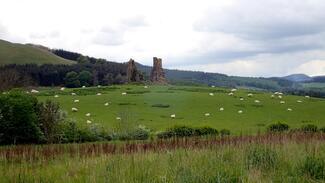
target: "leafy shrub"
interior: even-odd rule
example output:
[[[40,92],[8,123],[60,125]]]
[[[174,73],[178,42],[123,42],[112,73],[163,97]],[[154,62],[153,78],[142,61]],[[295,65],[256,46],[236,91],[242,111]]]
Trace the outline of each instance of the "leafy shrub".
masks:
[[[308,125],[303,125],[300,129],[301,131],[309,133],[317,132],[318,127],[316,125],[310,124],[306,124]]]
[[[65,122],[65,127],[64,125],[63,131],[62,142],[64,143],[77,142],[85,142],[104,141],[108,141],[112,140],[112,136],[106,131],[102,128],[98,127],[97,125],[93,125],[81,128],[77,126],[77,124],[73,121],[67,121],[69,122]]]
[[[325,133],[325,127],[323,127],[319,129],[320,132]]]
[[[174,132],[174,135],[178,137],[187,137],[194,136],[195,132],[194,128],[189,127],[185,126],[176,126],[168,130]]]
[[[300,168],[301,173],[305,174],[314,179],[325,179],[325,163],[324,159],[320,158],[317,158],[313,156],[307,156],[303,162]]]
[[[65,117],[65,113],[62,112],[58,103],[55,103],[49,100],[48,99],[45,103],[41,103],[39,104],[38,115],[39,124],[42,132],[44,134],[45,140],[48,143],[55,143],[60,142],[61,135],[62,131],[61,126],[60,126],[63,121]]]
[[[163,132],[159,132],[157,135],[158,138],[162,138],[181,137],[186,137],[197,136],[212,135],[216,135],[218,134],[218,130],[215,129],[210,127],[201,127],[195,128],[184,126],[175,126],[171,128],[170,128]]]
[[[267,131],[270,132],[284,132],[289,130],[289,125],[286,125],[288,124],[277,122],[279,123],[272,124],[268,126]]]
[[[19,91],[14,91],[9,94],[0,96],[0,144],[10,144],[33,143],[38,143],[44,140],[44,137],[40,128],[38,120],[38,102],[36,98]]]
[[[247,167],[250,168],[256,168],[267,169],[275,167],[277,160],[277,153],[273,150],[271,148],[256,146],[254,147],[249,149],[247,153],[246,162]]]
[[[131,130],[127,131],[125,131],[117,133],[114,134],[114,139],[123,140],[147,140],[149,137],[150,133],[150,129],[146,128],[145,126],[139,125],[139,126]]]
[[[227,136],[231,134],[230,130],[226,129],[222,129],[221,131],[220,129],[220,135],[223,136]]]
[[[152,107],[164,108],[168,108],[171,106],[168,104],[153,104]]]
[[[196,128],[195,131],[195,135],[199,136],[210,135],[216,135],[218,134],[218,130],[215,129],[210,127],[198,127],[200,128]]]
[[[165,139],[170,138],[175,136],[174,132],[170,131],[165,131],[161,132],[158,132],[157,134],[157,138],[161,139]]]

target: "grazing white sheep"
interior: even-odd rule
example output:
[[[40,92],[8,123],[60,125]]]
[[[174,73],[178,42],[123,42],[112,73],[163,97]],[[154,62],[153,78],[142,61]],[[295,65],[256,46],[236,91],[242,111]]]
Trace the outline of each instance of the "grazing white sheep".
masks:
[[[206,118],[207,117],[210,116],[210,113],[205,113]]]
[[[103,105],[108,106],[110,104],[107,102]]]
[[[274,98],[275,96],[276,95],[271,95],[271,98]]]
[[[306,97],[305,95],[305,98],[309,98],[311,97],[307,95]]]
[[[210,87],[215,88],[215,86],[213,85]]]
[[[301,100],[297,100],[298,103],[302,103],[302,101]]]
[[[121,117],[116,117],[116,120],[121,120]]]
[[[241,110],[239,110],[238,113],[241,114],[244,112]]]
[[[223,111],[224,111],[224,108],[222,107],[218,110]]]
[[[248,97],[252,97],[253,95],[254,94],[251,93],[247,94]]]
[[[60,96],[56,95],[53,97],[57,98]]]
[[[101,85],[96,86],[99,88],[101,88]]]
[[[82,86],[82,88],[86,88],[86,86]]]
[[[241,101],[243,101],[245,99],[241,97],[240,100]]]
[[[97,96],[103,95],[101,93],[97,93]]]
[[[274,95],[278,95],[279,93],[280,92],[275,92]]]
[[[127,94],[126,92],[124,92],[120,94],[124,95],[128,95]]]
[[[280,95],[277,97],[280,99],[282,99],[282,96]]]
[[[59,89],[62,91],[64,91],[66,89],[63,87]]]
[[[169,117],[174,118],[176,118],[176,116],[177,115],[173,114]]]
[[[87,124],[91,124],[93,122],[89,120],[86,121]]]
[[[235,93],[232,92],[228,93],[229,96],[233,96],[234,94]]]
[[[283,93],[281,92],[279,92],[278,95],[283,95]]]
[[[73,111],[71,112],[77,112],[78,110],[78,109],[74,107],[70,109]]]
[[[75,101],[74,99],[74,103],[78,103],[79,101],[77,98]]]
[[[31,92],[27,91],[26,90],[26,94],[29,94]],[[4,91],[4,93],[5,93],[5,92]]]
[[[6,92],[2,92],[3,95],[8,94]]]
[[[31,93],[39,93],[39,91],[34,89],[33,90],[32,88]]]
[[[89,113],[87,113],[86,116],[89,117],[92,115]]]
[[[292,109],[290,108],[288,108],[287,111],[292,111]]]
[[[149,88],[147,87],[149,86],[144,86],[145,89]]]
[[[231,92],[236,92],[238,90],[236,89],[231,89]]]
[[[285,101],[280,101],[280,104],[285,104]]]
[[[209,93],[210,96],[214,96],[214,93]]]
[[[256,103],[260,103],[260,101],[258,100],[253,101]]]
[[[77,94],[75,93],[71,93],[72,96],[75,96]]]

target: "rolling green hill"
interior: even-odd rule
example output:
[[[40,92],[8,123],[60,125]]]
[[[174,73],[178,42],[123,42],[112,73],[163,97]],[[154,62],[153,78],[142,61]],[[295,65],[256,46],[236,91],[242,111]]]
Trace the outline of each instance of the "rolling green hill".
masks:
[[[0,65],[15,64],[30,64],[32,63],[40,65],[45,64],[73,64],[74,62],[57,56],[46,49],[31,45],[28,45],[12,43],[2,40],[0,40]]]

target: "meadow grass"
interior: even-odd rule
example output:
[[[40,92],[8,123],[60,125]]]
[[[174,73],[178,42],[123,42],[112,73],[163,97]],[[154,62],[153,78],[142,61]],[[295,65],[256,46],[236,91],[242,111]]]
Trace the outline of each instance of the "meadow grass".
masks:
[[[105,143],[89,144],[76,144],[33,146],[12,146],[0,148],[0,182],[123,182],[128,183],[139,182],[191,182],[195,183],[202,182],[325,182],[325,168],[324,164],[325,158],[325,135],[320,133],[294,133],[292,134],[270,134],[254,136],[248,136],[221,138],[196,138],[141,142],[110,144],[117,146],[118,151],[105,153]],[[18,153],[24,152],[28,154],[33,151],[38,153],[33,159]],[[42,154],[42,149],[52,148],[54,151],[47,154]],[[15,158],[4,153],[5,151],[19,154]],[[59,147],[64,147],[63,153],[54,150]],[[73,153],[71,149],[76,149]]]
[[[324,113],[325,103],[325,99],[311,98],[307,98],[300,96],[285,95],[282,99],[276,98],[271,98],[272,93],[264,92],[258,92],[246,90],[239,90],[235,92],[234,96],[228,96],[230,89],[223,88],[176,86],[150,86],[146,89],[140,85],[121,85],[117,86],[70,89],[62,91],[58,88],[43,88],[38,96],[40,100],[50,99],[60,103],[63,109],[68,112],[68,117],[74,120],[81,125],[86,125],[87,119],[106,128],[111,129],[118,125],[120,121],[115,117],[123,117],[124,113],[128,115],[129,124],[136,126],[139,125],[144,125],[154,131],[160,131],[175,125],[200,126],[210,126],[220,130],[225,128],[236,134],[254,134],[260,131],[264,131],[269,124],[280,122],[287,123],[292,129],[303,125],[311,123],[321,127],[325,126],[325,117]],[[71,112],[72,107],[78,108],[78,112]],[[247,97],[247,93],[253,93],[253,97]],[[173,113],[177,116],[173,119],[170,117]],[[74,103],[75,98],[81,101],[78,103]],[[105,102],[109,102],[109,106],[104,106]],[[86,113],[91,113],[90,117],[85,116]],[[72,92],[78,94],[75,96],[70,95]],[[124,91],[128,95],[121,95]],[[211,116],[204,116],[208,112]],[[214,96],[210,96],[209,93],[214,93]],[[54,95],[60,95],[56,99]],[[286,102],[280,105],[280,101]],[[222,107],[224,111],[218,110]],[[100,92],[102,95],[95,95]],[[240,100],[241,96],[245,100]],[[260,103],[255,103],[256,99]],[[289,107],[293,111],[288,111]],[[242,114],[237,113],[242,110]],[[297,102],[299,99],[301,103]]]

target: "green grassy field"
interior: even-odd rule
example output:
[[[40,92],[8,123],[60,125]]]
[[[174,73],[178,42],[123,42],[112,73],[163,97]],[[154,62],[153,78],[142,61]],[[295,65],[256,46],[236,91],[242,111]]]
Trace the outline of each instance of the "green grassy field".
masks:
[[[107,144],[79,144],[36,146],[13,146],[0,148],[0,182],[105,182],[128,183],[164,183],[168,182],[191,183],[232,183],[245,182],[249,183],[274,182],[311,182],[325,182],[325,153],[324,134],[311,135],[303,134],[290,136],[263,136],[254,138],[250,142],[244,137],[238,141],[231,139],[224,139],[222,144],[209,145],[193,139],[170,141],[173,146],[166,147],[163,143],[152,144],[155,150],[144,150],[144,146],[132,145],[124,145],[124,153],[109,153]],[[186,144],[183,148],[177,148],[179,144]],[[215,142],[212,138],[209,142]]]
[[[159,131],[175,125],[204,126],[210,126],[219,129],[226,128],[237,134],[241,133],[246,134],[250,134],[265,130],[267,125],[278,122],[286,123],[292,127],[299,127],[305,124],[311,123],[321,127],[325,126],[325,99],[309,98],[298,96],[290,96],[284,95],[281,100],[277,97],[271,98],[272,93],[254,92],[247,90],[239,90],[234,92],[234,96],[229,96],[230,89],[203,87],[163,86],[150,86],[144,89],[144,86],[126,85],[95,88],[66,89],[62,91],[58,88],[43,88],[39,94],[37,94],[39,99],[43,101],[50,99],[60,103],[63,109],[68,112],[68,117],[75,120],[81,125],[87,125],[86,121],[89,120],[93,123],[102,125],[108,128],[112,128],[122,121],[116,119],[118,116],[132,125],[144,125],[154,131]],[[78,112],[71,112],[72,107],[78,108]],[[252,93],[253,97],[247,97],[248,93]],[[171,114],[175,114],[176,118],[171,118]],[[109,101],[109,106],[103,105]],[[211,116],[204,116],[207,112]],[[76,96],[72,96],[71,93],[76,93]],[[242,114],[237,112],[242,109]],[[87,112],[92,115],[87,117]],[[215,96],[209,96],[211,92]],[[80,100],[76,104],[74,100]],[[286,102],[280,105],[280,101]],[[123,91],[128,94],[122,95]],[[255,100],[261,101],[257,104]],[[101,96],[96,94],[101,92]],[[240,100],[241,96],[245,100]],[[224,107],[224,111],[219,110]],[[288,111],[289,107],[293,111]],[[300,99],[301,103],[296,102]],[[159,104],[157,107],[152,106]]]
[[[75,62],[68,60],[64,59],[55,55],[49,51],[38,48],[28,45],[11,43],[6,41],[0,40],[0,65],[13,64],[32,64],[32,63],[40,65],[43,64],[72,64]]]

